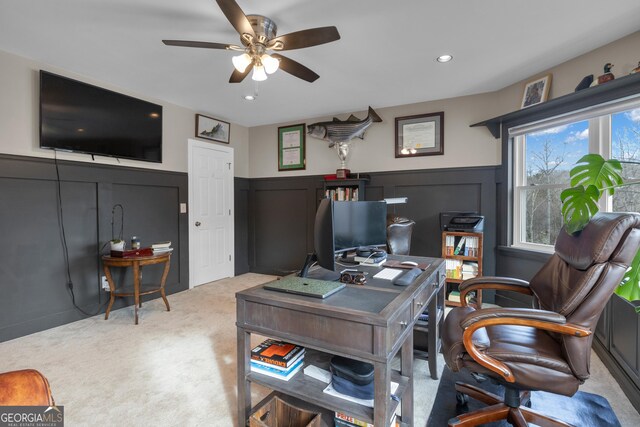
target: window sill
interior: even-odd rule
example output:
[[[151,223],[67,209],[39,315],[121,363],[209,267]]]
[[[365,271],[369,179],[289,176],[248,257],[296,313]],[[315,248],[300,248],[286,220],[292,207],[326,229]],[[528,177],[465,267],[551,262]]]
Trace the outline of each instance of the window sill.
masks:
[[[523,259],[534,260],[538,261],[545,262],[550,258],[553,253],[551,250],[551,252],[529,249],[531,248],[526,248],[510,246],[498,246],[497,250],[498,254]]]

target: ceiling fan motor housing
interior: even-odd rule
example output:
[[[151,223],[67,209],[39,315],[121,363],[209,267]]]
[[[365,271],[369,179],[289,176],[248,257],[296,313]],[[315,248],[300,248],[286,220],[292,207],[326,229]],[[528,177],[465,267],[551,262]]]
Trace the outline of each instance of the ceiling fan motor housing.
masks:
[[[275,22],[269,18],[261,15],[247,15],[247,19],[248,19],[255,33],[256,37],[256,42],[263,44],[266,44],[270,40],[276,37],[277,30],[277,26]],[[242,39],[242,43],[246,46],[250,43],[243,38]]]

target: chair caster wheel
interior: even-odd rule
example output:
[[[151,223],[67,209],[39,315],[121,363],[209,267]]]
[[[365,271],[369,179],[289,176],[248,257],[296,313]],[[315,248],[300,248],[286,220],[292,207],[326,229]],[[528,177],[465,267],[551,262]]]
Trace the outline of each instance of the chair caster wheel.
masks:
[[[456,392],[456,397],[457,405],[461,405],[460,406],[468,404],[469,400],[469,399],[468,395],[465,394],[460,392]]]

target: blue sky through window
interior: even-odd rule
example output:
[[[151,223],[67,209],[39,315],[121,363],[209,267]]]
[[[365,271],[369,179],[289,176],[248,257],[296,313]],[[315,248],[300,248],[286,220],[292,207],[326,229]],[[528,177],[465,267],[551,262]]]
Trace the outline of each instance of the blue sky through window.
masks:
[[[546,168],[551,170],[557,163],[561,163],[556,170],[568,170],[584,155],[588,153],[588,143],[589,139],[588,130],[588,121],[578,122],[559,126],[532,133],[526,135],[526,161],[527,167],[533,174]],[[547,152],[545,156],[545,144]]]

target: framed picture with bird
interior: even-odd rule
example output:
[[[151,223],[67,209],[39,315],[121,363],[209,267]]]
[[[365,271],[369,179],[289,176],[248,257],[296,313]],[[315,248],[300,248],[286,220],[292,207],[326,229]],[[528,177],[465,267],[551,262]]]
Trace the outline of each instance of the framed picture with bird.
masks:
[[[547,101],[548,96],[551,84],[552,74],[548,74],[526,83],[524,88],[521,109],[542,103]]]
[[[226,122],[210,117],[205,116],[200,114],[196,114],[196,137],[229,144],[230,140],[230,124]]]

